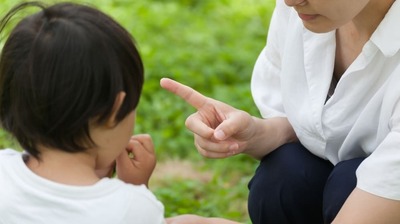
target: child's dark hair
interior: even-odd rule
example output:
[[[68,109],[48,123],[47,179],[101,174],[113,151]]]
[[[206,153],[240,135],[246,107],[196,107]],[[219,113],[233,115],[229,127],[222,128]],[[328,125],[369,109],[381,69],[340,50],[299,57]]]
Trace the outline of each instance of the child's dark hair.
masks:
[[[98,10],[87,6],[71,3],[61,3],[48,7],[38,2],[22,3],[14,8],[0,21],[0,32],[4,32],[4,28],[8,22],[16,13],[29,6],[34,6],[42,8],[39,12],[25,18],[17,24],[10,34],[2,50],[0,61],[0,120],[3,128],[12,134],[26,151],[36,158],[40,158],[40,153],[37,149],[38,144],[63,150],[69,152],[78,152],[86,150],[90,146],[96,146],[89,134],[89,123],[94,121],[98,124],[102,124],[110,116],[117,94],[123,90],[126,94],[125,99],[116,117],[117,122],[121,121],[128,114],[134,110],[138,104],[144,80],[143,74],[144,70],[140,56],[129,33],[111,18]]]

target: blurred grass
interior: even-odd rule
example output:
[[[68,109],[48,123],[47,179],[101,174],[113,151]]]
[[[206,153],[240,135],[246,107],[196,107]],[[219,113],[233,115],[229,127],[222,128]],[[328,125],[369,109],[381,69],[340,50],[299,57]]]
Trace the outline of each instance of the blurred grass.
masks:
[[[217,0],[93,0],[85,3],[98,7],[121,23],[135,38],[145,64],[146,72],[146,80],[141,101],[137,113],[136,133],[146,132],[152,135],[156,148],[159,163],[172,160],[189,161],[199,174],[206,172],[211,173],[212,178],[207,181],[170,177],[153,181],[151,188],[166,207],[166,216],[188,213],[194,213],[206,216],[219,216],[249,223],[246,206],[247,194],[247,183],[250,179],[258,162],[242,155],[222,160],[205,159],[199,156],[193,145],[193,137],[183,125],[187,116],[195,110],[176,97],[159,88],[159,78],[170,77],[190,86],[206,95],[221,100],[258,117],[258,112],[252,100],[249,86],[252,69],[256,59],[265,42],[269,20],[274,4],[274,0]],[[19,147],[4,131],[0,131],[0,147]],[[18,2],[14,0],[0,0],[0,12],[2,16],[10,7]],[[86,1],[73,0],[82,3]]]

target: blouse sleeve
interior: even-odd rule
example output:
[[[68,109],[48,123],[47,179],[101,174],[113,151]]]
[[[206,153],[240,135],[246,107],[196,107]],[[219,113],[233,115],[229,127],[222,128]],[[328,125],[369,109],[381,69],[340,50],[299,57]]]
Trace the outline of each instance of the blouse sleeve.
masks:
[[[256,62],[253,72],[251,83],[252,96],[263,118],[282,116],[286,116],[283,108],[282,101],[280,81],[281,61],[281,56],[283,51],[290,10],[290,8],[286,6],[283,0],[277,0],[275,9],[272,15],[267,38],[267,44],[260,54]]]
[[[390,132],[372,154],[363,161],[357,171],[357,187],[372,194],[394,200],[400,200],[400,102],[398,101],[393,112],[393,114],[389,124]]]

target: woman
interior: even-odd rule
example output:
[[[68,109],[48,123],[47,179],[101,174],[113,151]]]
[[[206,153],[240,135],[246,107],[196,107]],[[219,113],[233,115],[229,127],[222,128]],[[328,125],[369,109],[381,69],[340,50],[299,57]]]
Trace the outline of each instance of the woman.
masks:
[[[161,80],[162,87],[181,97],[199,111],[187,118],[187,126],[195,135],[195,145],[203,156],[214,158],[224,158],[241,152],[262,160],[249,186],[249,212],[252,223],[400,223],[400,143],[400,32],[397,25],[400,20],[400,3],[393,0],[277,0],[269,31],[268,42],[256,63],[252,79],[252,95],[264,119],[257,118],[223,103],[203,96],[186,86],[168,79]],[[177,224],[181,220],[188,224],[195,217],[197,222],[212,223],[212,220],[195,216],[181,216],[169,222]]]

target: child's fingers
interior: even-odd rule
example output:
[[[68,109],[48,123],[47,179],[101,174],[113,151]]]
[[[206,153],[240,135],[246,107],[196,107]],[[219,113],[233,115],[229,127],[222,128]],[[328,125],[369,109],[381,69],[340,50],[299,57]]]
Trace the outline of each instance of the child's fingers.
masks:
[[[154,154],[154,145],[151,136],[147,134],[139,134],[131,137],[131,140],[138,141],[147,152],[148,153]]]
[[[130,156],[129,158],[129,154],[130,150],[126,149],[128,150],[125,150],[118,156],[116,160],[117,164],[117,167],[123,167],[125,168],[130,167],[132,166],[132,162]]]
[[[128,158],[131,159],[136,160],[140,160],[146,152],[146,151],[143,146],[140,142],[134,139],[131,139],[129,143],[127,149],[126,147],[126,151],[128,154]]]
[[[137,163],[146,163],[155,159],[154,149],[151,149],[147,150],[142,143],[134,139],[131,139],[130,142],[130,147],[127,148],[128,153],[128,155],[130,151],[133,154],[132,163],[134,163],[135,166],[136,164]]]

